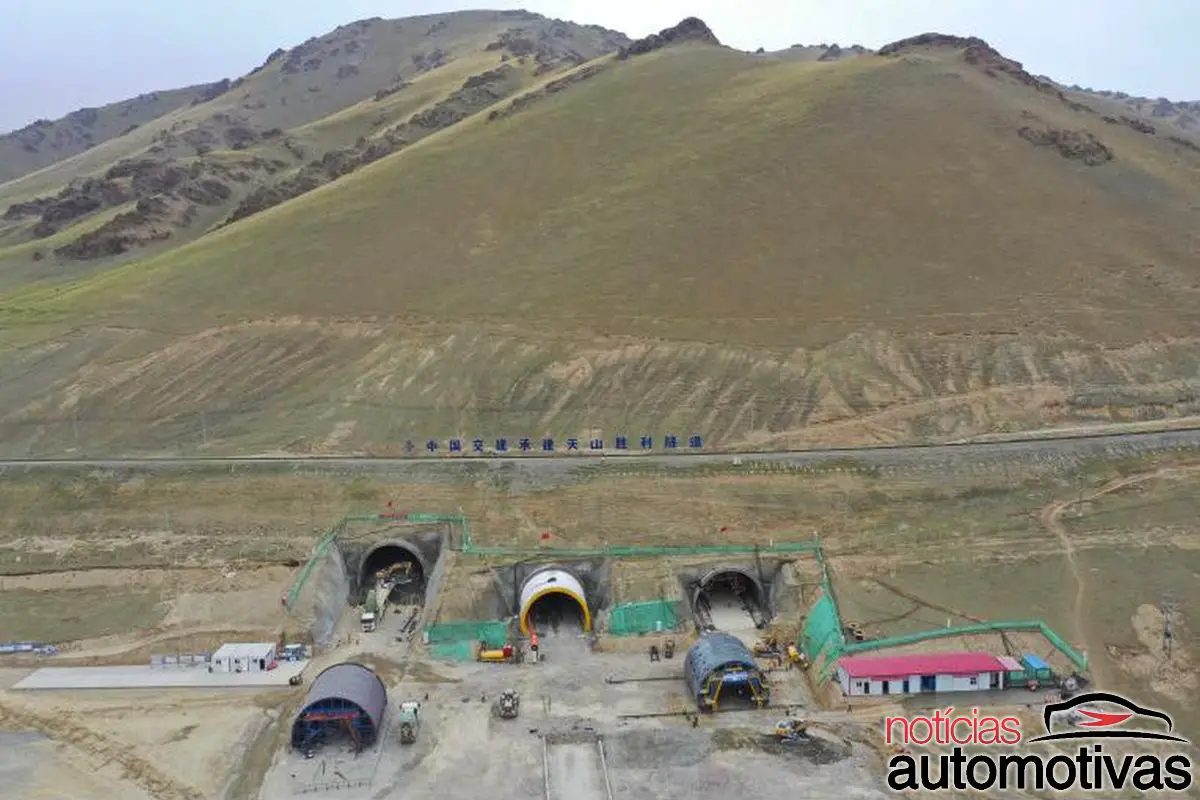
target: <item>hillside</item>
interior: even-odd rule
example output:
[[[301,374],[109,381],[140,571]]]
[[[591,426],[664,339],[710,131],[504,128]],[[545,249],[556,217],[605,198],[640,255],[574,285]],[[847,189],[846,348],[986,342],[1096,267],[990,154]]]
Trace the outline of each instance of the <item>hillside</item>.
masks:
[[[82,108],[57,120],[38,120],[20,129],[0,135],[0,185],[129,133],[141,126],[178,109],[203,102],[220,93],[226,81],[146,94],[120,102],[94,108]]]
[[[781,58],[723,49],[697,20],[672,32],[542,76],[529,76],[493,103],[324,185],[151,258],[56,286],[30,285],[1,295],[0,440],[10,452],[258,451],[400,452],[405,441],[482,436],[598,436],[700,433],[710,446],[766,447],[938,439],[1051,425],[1195,415],[1200,251],[1193,232],[1200,199],[1200,147],[1192,139],[1105,121],[1108,114],[1031,75],[980,41],[928,34],[848,59]]]
[[[615,32],[558,21],[519,11],[480,11],[391,20],[371,19],[347,25],[288,50],[278,49],[248,75],[214,84],[187,104],[161,102],[153,119],[102,138],[99,134],[47,167],[0,185],[0,288],[38,277],[70,276],[171,248],[228,221],[244,217],[348,173],[454,123],[541,79],[617,49],[630,40]],[[48,126],[54,130],[74,130],[81,118],[115,119],[138,100],[94,112],[85,110]],[[8,171],[16,173],[24,162],[17,158]]]

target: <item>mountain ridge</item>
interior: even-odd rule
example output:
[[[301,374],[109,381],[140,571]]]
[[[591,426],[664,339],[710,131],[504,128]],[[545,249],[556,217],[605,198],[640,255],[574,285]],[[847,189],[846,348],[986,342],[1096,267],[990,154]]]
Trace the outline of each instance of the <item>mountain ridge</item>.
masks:
[[[530,434],[587,439],[635,428],[702,432],[716,446],[926,441],[1034,427],[1166,418],[1196,413],[1198,263],[1192,207],[1200,206],[1200,147],[1169,131],[1123,121],[1106,99],[1089,98],[1030,74],[981,40],[919,36],[883,48],[884,54],[832,48],[770,58],[719,46],[705,25],[690,41],[646,37],[644,45],[565,23],[450,17],[369,28],[390,35],[407,26],[415,48],[392,51],[371,92],[337,111],[264,137],[261,118],[240,150],[227,143],[196,154],[195,118],[226,112],[220,97],[158,123],[162,149],[147,167],[126,153],[95,170],[89,192],[126,191],[37,240],[32,216],[0,222],[0,440],[15,452],[393,452],[406,438]],[[201,209],[167,238],[82,262],[46,254],[99,231],[148,198],[128,199],[136,179],[165,198],[164,215]],[[301,98],[319,71],[335,86],[347,41],[364,38],[361,27],[268,61],[256,81],[271,79]],[[254,191],[293,180],[303,189],[231,222],[229,217]],[[211,207],[191,198],[221,169],[250,177]]]

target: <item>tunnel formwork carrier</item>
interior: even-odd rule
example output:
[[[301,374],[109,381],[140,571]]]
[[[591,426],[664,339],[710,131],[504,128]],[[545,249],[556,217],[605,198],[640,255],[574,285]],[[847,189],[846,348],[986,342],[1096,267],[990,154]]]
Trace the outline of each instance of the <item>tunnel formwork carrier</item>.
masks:
[[[378,675],[367,667],[353,662],[346,662],[331,666],[322,671],[311,684],[303,706],[293,723],[291,742],[293,749],[309,750],[322,745],[339,736],[345,736],[357,752],[374,744],[380,731],[387,703],[386,687]]]
[[[690,647],[685,659],[685,679],[700,711],[711,712],[719,710],[722,699],[739,698],[758,708],[768,706],[770,699],[770,688],[764,675],[757,665],[750,650],[742,641],[727,633],[715,631],[705,633]]]

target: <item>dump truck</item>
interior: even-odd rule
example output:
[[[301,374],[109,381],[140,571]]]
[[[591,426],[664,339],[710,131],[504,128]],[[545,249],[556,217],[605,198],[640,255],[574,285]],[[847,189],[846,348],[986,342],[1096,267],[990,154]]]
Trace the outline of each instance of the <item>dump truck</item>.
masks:
[[[421,703],[414,701],[405,701],[400,704],[398,714],[400,744],[411,744],[416,741],[420,725],[420,713]]]
[[[371,589],[366,596],[361,617],[362,629],[365,632],[371,632],[376,630],[384,615],[384,604],[379,602],[379,594],[375,589]]]
[[[493,711],[496,716],[502,719],[514,719],[518,717],[519,713],[519,694],[514,690],[504,690],[495,702],[493,706]]]

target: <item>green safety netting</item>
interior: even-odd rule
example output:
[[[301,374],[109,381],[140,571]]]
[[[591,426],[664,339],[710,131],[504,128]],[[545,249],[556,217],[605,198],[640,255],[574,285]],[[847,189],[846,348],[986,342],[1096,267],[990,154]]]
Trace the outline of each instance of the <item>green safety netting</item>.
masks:
[[[674,629],[678,622],[676,603],[665,600],[621,604],[612,609],[609,619],[609,632],[615,636],[630,636],[659,631],[669,631]]]
[[[459,662],[469,662],[475,659],[475,644],[471,641],[453,641],[439,643],[430,645],[430,655],[436,659]]]
[[[800,649],[813,665],[823,664],[827,667],[832,665],[840,653],[844,644],[844,638],[840,618],[835,603],[829,594],[823,594],[813,605],[803,625],[800,640]]]
[[[500,647],[508,641],[509,623],[504,620],[491,620],[489,621],[469,621],[435,624],[428,627],[426,631],[430,645],[455,644],[464,642],[471,646],[477,642],[486,642],[489,646]]]

